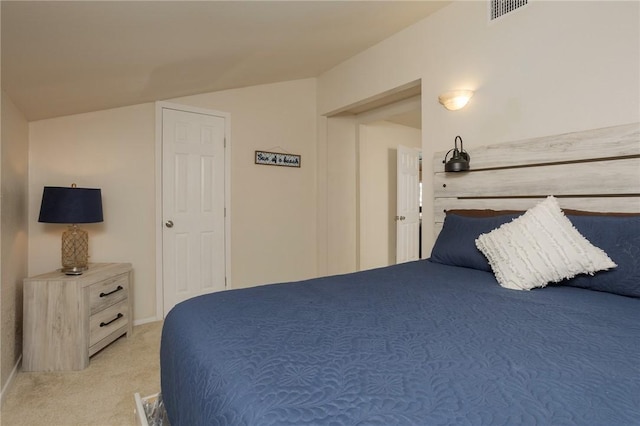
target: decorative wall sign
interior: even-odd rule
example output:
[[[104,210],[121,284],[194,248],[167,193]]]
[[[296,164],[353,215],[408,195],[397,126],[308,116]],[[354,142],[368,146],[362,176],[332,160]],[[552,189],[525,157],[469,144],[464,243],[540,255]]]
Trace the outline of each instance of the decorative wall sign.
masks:
[[[283,153],[278,153],[262,151],[255,151],[255,164],[267,165],[280,166],[290,167],[294,167],[301,168],[301,156],[299,155]]]

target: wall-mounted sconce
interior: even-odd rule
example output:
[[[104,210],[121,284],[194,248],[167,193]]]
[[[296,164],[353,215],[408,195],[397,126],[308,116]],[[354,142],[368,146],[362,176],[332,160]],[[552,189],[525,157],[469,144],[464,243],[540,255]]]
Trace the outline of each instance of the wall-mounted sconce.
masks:
[[[470,90],[455,90],[444,93],[438,97],[439,102],[448,110],[454,111],[463,108],[468,102],[472,96],[473,96],[474,92]]]
[[[445,155],[443,162],[445,165],[445,172],[459,172],[469,170],[470,157],[469,154],[464,151],[463,146],[462,138],[460,136],[456,136],[454,143],[454,148],[448,151]],[[447,156],[453,151],[452,157],[447,161]],[[457,145],[458,139],[460,142],[460,149],[458,149]]]

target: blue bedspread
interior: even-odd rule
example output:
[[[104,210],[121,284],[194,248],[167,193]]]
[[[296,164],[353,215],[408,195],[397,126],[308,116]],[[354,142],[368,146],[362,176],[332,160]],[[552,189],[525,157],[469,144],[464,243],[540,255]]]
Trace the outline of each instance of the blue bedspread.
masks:
[[[165,319],[161,348],[161,381],[163,397],[172,426],[223,425],[514,425],[640,425],[640,299],[582,289],[556,286],[525,292],[502,289],[489,272],[419,261],[360,273],[223,292],[194,298],[176,306]]]

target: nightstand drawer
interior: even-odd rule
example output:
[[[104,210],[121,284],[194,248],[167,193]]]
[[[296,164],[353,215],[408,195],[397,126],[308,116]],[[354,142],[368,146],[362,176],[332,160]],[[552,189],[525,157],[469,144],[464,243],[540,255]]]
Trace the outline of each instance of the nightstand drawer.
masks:
[[[124,300],[111,306],[96,314],[90,317],[90,333],[89,346],[92,346],[111,334],[113,332],[129,324],[128,300]]]
[[[90,286],[90,315],[92,315],[111,305],[127,298],[128,294],[128,278],[129,274],[127,273],[96,283]]]

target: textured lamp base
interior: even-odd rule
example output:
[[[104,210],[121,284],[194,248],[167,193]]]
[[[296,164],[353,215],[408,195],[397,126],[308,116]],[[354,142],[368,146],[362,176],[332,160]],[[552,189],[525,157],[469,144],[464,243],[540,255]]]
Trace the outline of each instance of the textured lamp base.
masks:
[[[62,272],[68,275],[81,275],[88,267],[88,235],[86,231],[82,230],[75,225],[70,225],[68,230],[64,231],[62,237]]]

